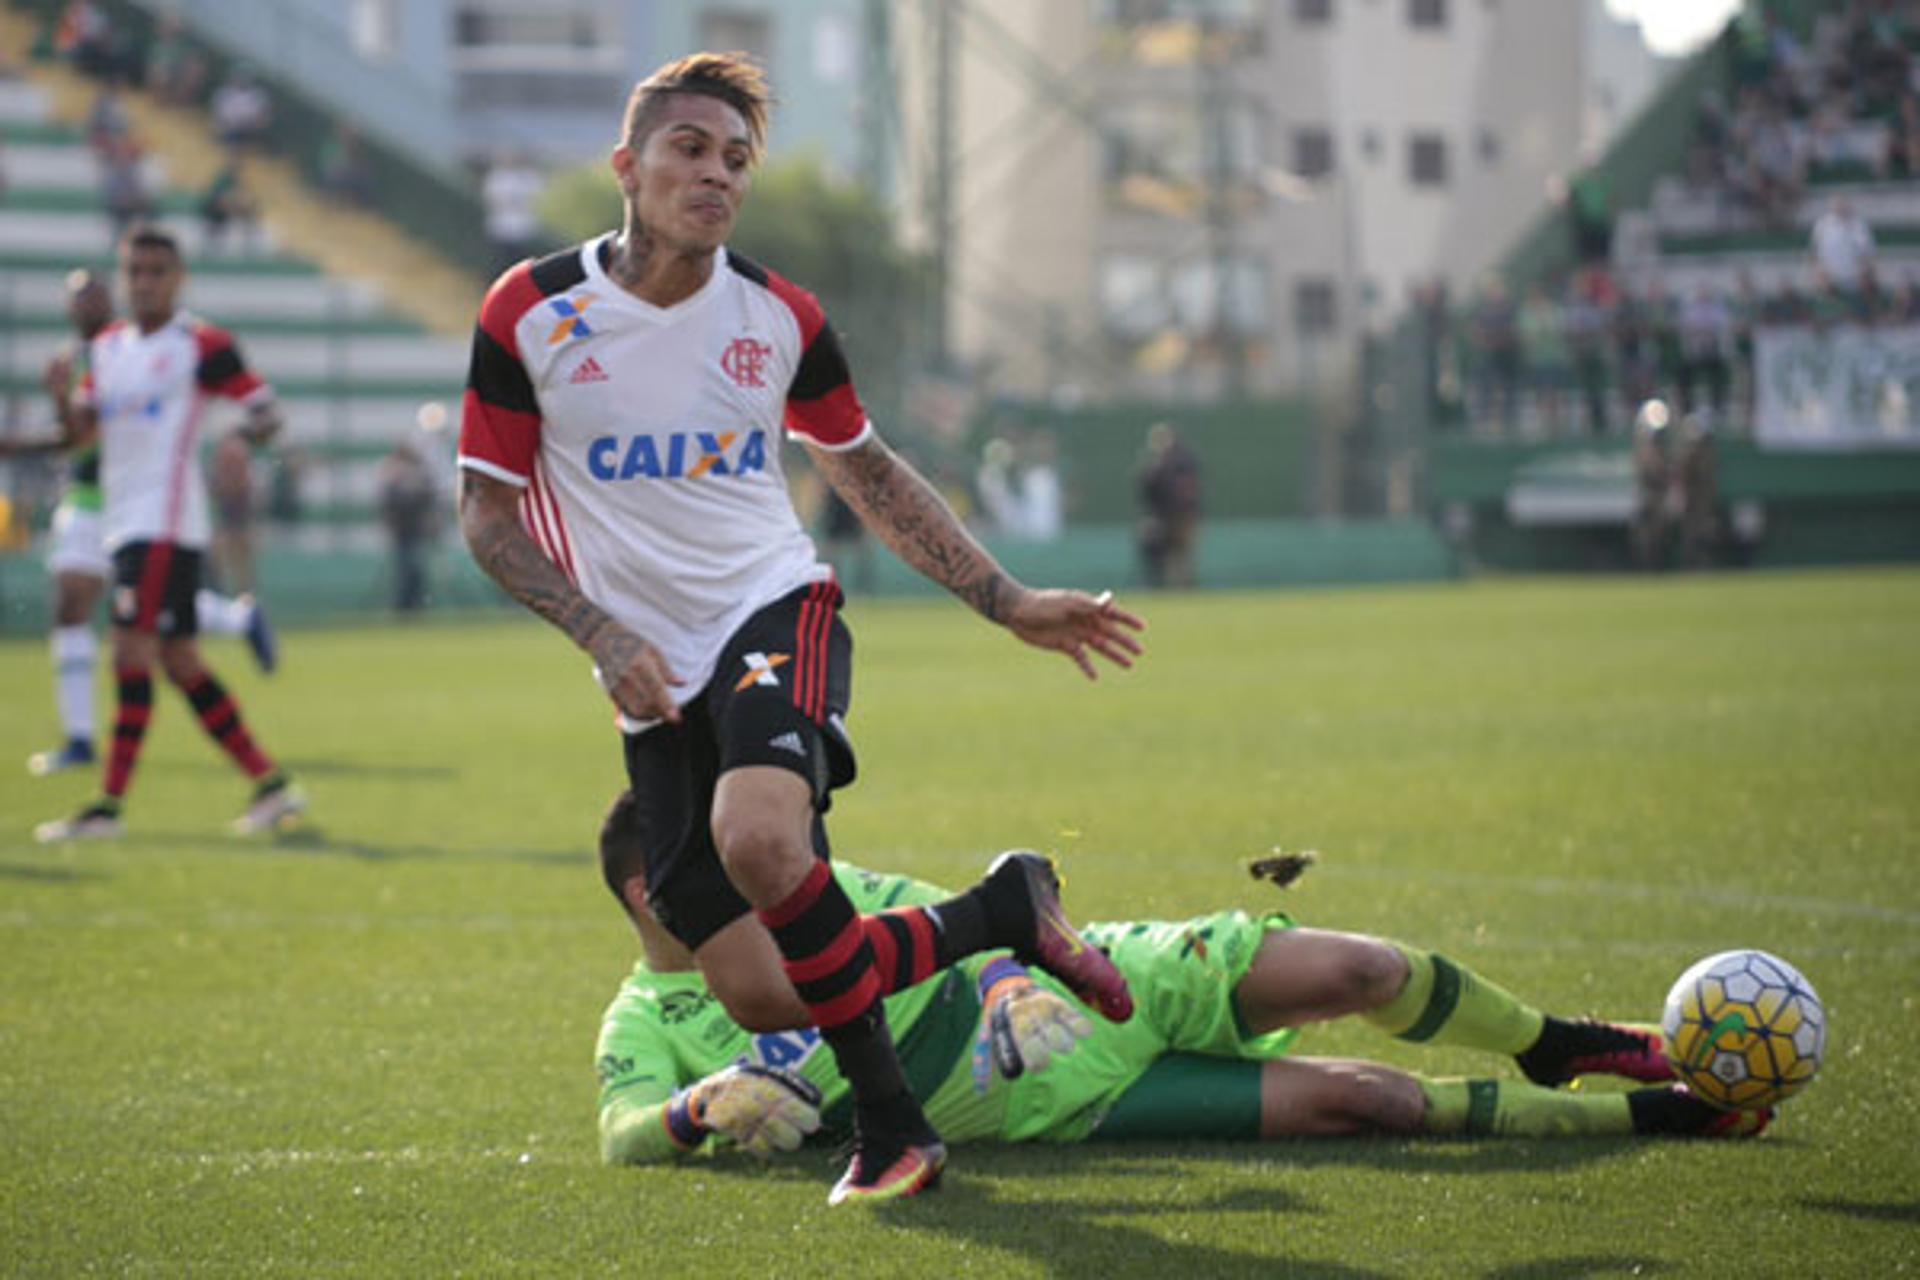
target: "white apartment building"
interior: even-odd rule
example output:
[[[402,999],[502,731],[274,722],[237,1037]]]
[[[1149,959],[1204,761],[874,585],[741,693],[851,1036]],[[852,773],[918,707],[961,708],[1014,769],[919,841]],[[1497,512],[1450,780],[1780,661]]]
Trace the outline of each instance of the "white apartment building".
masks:
[[[1544,210],[1550,192],[1593,150],[1595,121],[1618,128],[1638,104],[1622,100],[1622,83],[1647,93],[1655,78],[1622,71],[1619,32],[1593,0],[905,0],[899,38],[908,226],[917,243],[938,244],[938,54],[943,3],[952,57],[948,191],[949,349],[1005,393],[1085,399],[1134,394],[1203,399],[1309,388],[1346,370],[1360,329],[1397,317],[1415,287],[1439,276],[1461,297]]]

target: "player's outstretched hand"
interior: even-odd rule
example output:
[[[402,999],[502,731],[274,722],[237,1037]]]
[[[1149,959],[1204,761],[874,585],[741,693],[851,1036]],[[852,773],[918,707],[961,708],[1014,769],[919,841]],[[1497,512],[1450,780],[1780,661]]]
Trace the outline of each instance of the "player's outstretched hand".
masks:
[[[1135,633],[1144,629],[1145,621],[1115,604],[1110,591],[1097,596],[1078,590],[1029,590],[1013,605],[1006,618],[1006,626],[1028,644],[1065,653],[1090,680],[1099,674],[1090,655],[1096,653],[1122,668],[1131,668],[1133,658],[1143,653]]]
[[[1093,1029],[1091,1022],[1078,1007],[1054,992],[1023,978],[1002,981],[989,992],[985,1029],[995,1069],[1006,1079],[1015,1079],[1027,1071],[1043,1071],[1056,1055],[1066,1054]]]
[[[642,721],[661,720],[677,723],[681,717],[671,689],[684,683],[668,665],[658,649],[615,622],[607,622],[593,638],[588,650],[600,672],[602,684],[621,712],[633,719]]]
[[[741,1063],[707,1077],[690,1088],[689,1113],[701,1128],[726,1135],[745,1151],[762,1158],[798,1148],[806,1136],[819,1129],[821,1092],[810,1080],[786,1069]]]

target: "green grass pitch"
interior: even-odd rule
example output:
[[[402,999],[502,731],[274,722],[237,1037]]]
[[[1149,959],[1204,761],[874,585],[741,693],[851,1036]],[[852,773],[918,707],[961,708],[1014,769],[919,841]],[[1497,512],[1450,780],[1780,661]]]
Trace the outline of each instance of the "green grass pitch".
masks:
[[[826,1209],[832,1156],[816,1151],[764,1168],[736,1158],[634,1172],[597,1164],[591,1049],[599,1015],[635,950],[588,854],[599,812],[620,781],[614,728],[582,660],[545,627],[511,618],[289,635],[282,674],[262,680],[232,643],[207,643],[266,746],[297,771],[315,802],[311,826],[277,846],[223,835],[247,792],[171,691],[162,692],[123,843],[41,850],[27,831],[86,798],[93,777],[29,781],[18,762],[52,737],[46,651],[38,640],[0,644],[0,1271],[10,1275],[594,1274],[723,1275],[1890,1276],[1920,1261],[1920,572],[1894,570],[1660,580],[1523,581],[1422,589],[1138,599],[1153,625],[1143,666],[1087,686],[1064,661],[1025,652],[949,602],[854,604],[860,780],[834,809],[841,855],[957,884],[1013,843],[1057,852],[1079,917],[1159,916],[1284,903],[1307,922],[1405,937],[1444,950],[1554,1010],[1654,1017],[1670,979],[1704,953],[1747,944],[1777,951],[1802,967],[1826,999],[1832,1030],[1824,1074],[1758,1143],[1371,1141],[1253,1146],[960,1150],[940,1192],[881,1211]],[[1307,1034],[1304,1052],[1368,1054],[1435,1073],[1514,1072],[1510,1063],[1402,1045],[1343,1024]],[[1285,897],[1245,876],[1244,861],[1277,845],[1321,849],[1324,861]]]

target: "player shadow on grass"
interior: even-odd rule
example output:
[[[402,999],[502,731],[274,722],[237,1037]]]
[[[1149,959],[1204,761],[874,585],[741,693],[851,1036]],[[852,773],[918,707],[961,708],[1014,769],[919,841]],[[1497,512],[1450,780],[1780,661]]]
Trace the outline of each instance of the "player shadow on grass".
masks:
[[[1542,1258],[1495,1268],[1485,1273],[1485,1280],[1584,1280],[1588,1277],[1631,1275],[1652,1275],[1672,1269],[1668,1263],[1655,1258],[1631,1255],[1581,1254]]]
[[[427,844],[384,843],[330,835],[321,827],[304,822],[296,829],[263,837],[238,838],[205,832],[176,830],[139,833],[139,843],[198,852],[223,851],[248,853],[340,857],[369,862],[423,861],[441,859],[475,862],[501,862],[536,866],[576,868],[592,861],[591,855],[581,849],[476,849]]]
[[[1800,1201],[1801,1207],[1822,1212],[1847,1216],[1867,1221],[1907,1224],[1920,1224],[1920,1201],[1888,1202],[1872,1202],[1835,1198],[1807,1198]]]
[[[332,758],[288,758],[277,762],[297,780],[308,777],[348,777],[420,782],[443,782],[456,780],[462,776],[462,770],[454,766],[395,762],[384,763]],[[231,765],[223,759],[209,758],[142,760],[141,773],[194,774],[225,777],[231,774]]]
[[[99,881],[109,879],[108,874],[97,869],[39,865],[0,864],[0,880],[16,880],[49,883],[76,883],[84,881]]]

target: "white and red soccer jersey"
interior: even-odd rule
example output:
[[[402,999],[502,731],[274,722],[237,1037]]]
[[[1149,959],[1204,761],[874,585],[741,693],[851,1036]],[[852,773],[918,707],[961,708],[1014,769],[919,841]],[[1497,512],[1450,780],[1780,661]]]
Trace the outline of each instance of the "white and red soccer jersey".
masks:
[[[481,309],[463,410],[460,465],[524,488],[521,509],[526,528],[584,595],[658,649],[684,683],[676,695],[687,701],[707,683],[725,641],[752,612],[798,587],[830,575],[794,511],[779,459],[782,429],[832,451],[854,446],[871,431],[833,331],[812,295],[740,256],[720,249],[708,284],[673,307],[656,307],[633,296],[605,274],[611,236],[509,271],[494,284]]]
[[[135,541],[166,541],[203,548],[210,539],[207,493],[197,455],[211,397],[217,396],[252,405],[272,398],[272,389],[246,367],[230,334],[181,311],[165,325],[149,334],[125,322],[112,323],[92,340],[88,370],[77,395],[98,412],[106,548],[110,551]]]

